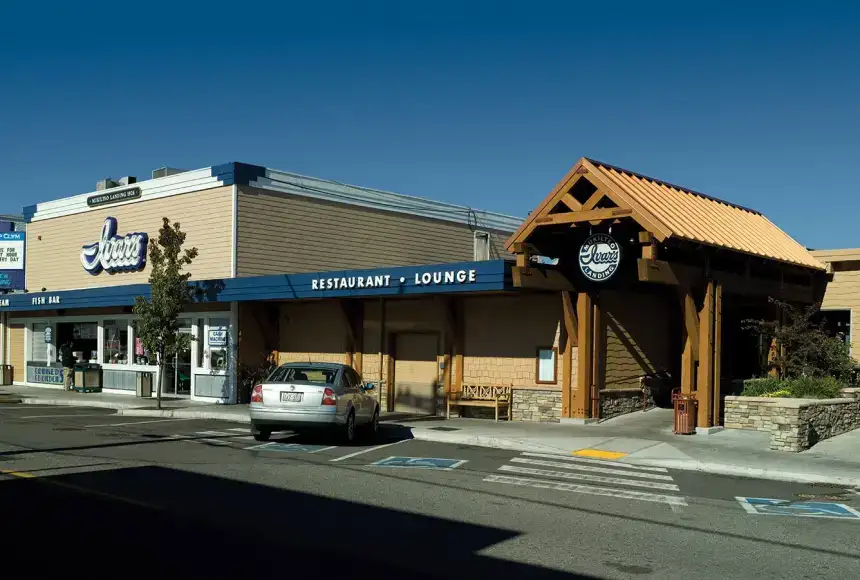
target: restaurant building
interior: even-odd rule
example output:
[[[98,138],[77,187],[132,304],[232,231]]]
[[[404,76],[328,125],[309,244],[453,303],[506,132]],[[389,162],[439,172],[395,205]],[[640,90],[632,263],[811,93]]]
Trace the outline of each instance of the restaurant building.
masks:
[[[734,378],[751,376],[758,364],[755,346],[740,330],[743,318],[771,316],[769,296],[807,304],[821,299],[827,280],[826,266],[760,213],[662,181],[583,157],[524,221],[493,213],[235,163],[171,175],[28,207],[26,292],[2,297],[3,354],[18,384],[58,384],[57,346],[71,336],[83,359],[98,365],[104,390],[135,394],[136,372],[156,370],[135,337],[134,296],[148,295],[145,247],[165,217],[178,222],[200,254],[190,268],[200,296],[182,317],[191,345],[168,366],[166,394],[229,403],[245,400],[236,378],[265,360],[345,362],[375,384],[384,410],[441,413],[449,393],[464,398],[510,397],[514,420],[590,422],[655,405],[675,386],[698,399],[699,426],[705,430],[721,423],[721,401]]]

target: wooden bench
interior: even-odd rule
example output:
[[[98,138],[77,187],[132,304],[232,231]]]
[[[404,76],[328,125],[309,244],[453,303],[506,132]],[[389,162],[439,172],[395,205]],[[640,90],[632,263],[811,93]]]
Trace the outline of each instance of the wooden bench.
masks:
[[[474,406],[479,407],[493,407],[495,411],[495,421],[498,421],[500,408],[506,407],[506,417],[509,422],[512,418],[512,387],[492,386],[463,385],[461,392],[451,392],[447,398],[447,416],[450,420],[450,412],[452,407]]]

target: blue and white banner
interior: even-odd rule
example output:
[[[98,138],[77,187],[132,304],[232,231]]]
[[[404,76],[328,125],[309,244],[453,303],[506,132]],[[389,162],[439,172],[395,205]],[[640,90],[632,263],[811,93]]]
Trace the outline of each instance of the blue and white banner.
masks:
[[[0,233],[0,289],[9,290],[20,290],[24,288],[25,256],[25,231],[9,231]]]

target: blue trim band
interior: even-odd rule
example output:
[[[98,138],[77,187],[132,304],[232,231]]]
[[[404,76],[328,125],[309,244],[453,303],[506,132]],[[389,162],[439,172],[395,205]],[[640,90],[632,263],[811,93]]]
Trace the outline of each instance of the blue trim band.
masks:
[[[196,303],[224,303],[263,300],[293,300],[315,298],[358,298],[412,296],[440,294],[514,291],[511,274],[512,263],[500,260],[400,267],[266,276],[191,282],[199,291]],[[53,292],[0,294],[0,311],[16,312],[126,306],[133,305],[137,296],[150,297],[149,284],[131,285]]]
[[[224,185],[248,185],[251,181],[255,181],[259,177],[265,176],[266,171],[265,167],[238,162],[230,162],[217,165],[211,167],[211,176],[216,178]]]

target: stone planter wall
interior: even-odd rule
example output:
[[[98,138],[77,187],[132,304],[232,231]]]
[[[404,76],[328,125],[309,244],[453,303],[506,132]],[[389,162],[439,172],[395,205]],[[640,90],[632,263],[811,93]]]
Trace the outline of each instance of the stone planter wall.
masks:
[[[808,449],[820,441],[855,429],[860,428],[860,398],[824,399],[796,399],[730,396],[725,398],[725,409],[724,422],[726,429],[750,429],[771,433],[770,449],[775,450],[797,452]]]
[[[559,422],[562,414],[562,391],[556,390],[513,389],[513,405],[512,416],[514,421],[549,422]]]
[[[606,389],[600,391],[600,420],[605,420],[622,415],[643,410],[643,393],[642,389]],[[646,389],[646,408],[650,408],[655,406],[654,398],[651,393],[651,389]]]

